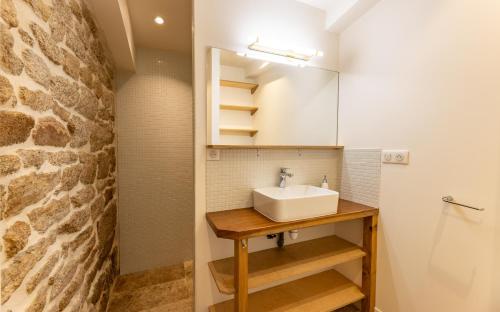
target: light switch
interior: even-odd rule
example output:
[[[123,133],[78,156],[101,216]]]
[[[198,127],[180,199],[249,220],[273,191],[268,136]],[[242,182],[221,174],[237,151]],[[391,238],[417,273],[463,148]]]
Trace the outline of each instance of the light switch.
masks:
[[[207,152],[207,160],[210,161],[219,161],[220,159],[220,150],[216,149],[208,149]]]
[[[382,153],[382,161],[383,163],[392,164],[401,164],[405,165],[409,164],[409,151],[407,150],[383,150]]]

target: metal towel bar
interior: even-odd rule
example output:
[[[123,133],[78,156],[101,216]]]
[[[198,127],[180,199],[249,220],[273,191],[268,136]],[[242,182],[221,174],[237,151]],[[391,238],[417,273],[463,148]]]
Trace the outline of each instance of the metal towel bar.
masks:
[[[444,202],[460,206],[471,209],[479,211],[483,211],[486,209],[482,208],[472,207],[472,206],[459,203],[455,202],[453,196],[449,195],[445,196],[443,196],[442,199]]]

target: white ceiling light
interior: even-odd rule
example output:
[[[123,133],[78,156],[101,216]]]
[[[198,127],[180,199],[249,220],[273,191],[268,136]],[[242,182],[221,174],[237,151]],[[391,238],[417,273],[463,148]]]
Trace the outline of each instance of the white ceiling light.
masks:
[[[161,16],[157,16],[154,18],[154,22],[159,25],[163,25],[165,22],[165,21]]]
[[[251,50],[262,52],[279,56],[284,57],[295,59],[303,61],[309,61],[314,57],[319,56],[319,57],[323,56],[323,53],[324,52],[312,49],[307,49],[285,48],[279,47],[269,44],[265,44],[259,41],[258,37],[255,41],[247,47]]]

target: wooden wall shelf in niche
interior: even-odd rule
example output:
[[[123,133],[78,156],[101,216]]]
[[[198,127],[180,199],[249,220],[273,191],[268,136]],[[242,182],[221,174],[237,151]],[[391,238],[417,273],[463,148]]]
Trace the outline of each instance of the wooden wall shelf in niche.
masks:
[[[258,132],[258,130],[245,128],[229,128],[223,127],[219,128],[220,135],[233,135],[248,136],[252,137],[256,135]]]
[[[251,115],[253,115],[257,112],[258,108],[259,107],[253,106],[239,105],[235,105],[221,104],[220,107],[221,110],[243,111],[247,111],[251,113]]]
[[[250,90],[251,94],[254,94],[258,87],[258,84],[252,83],[242,82],[227,80],[220,80],[220,86],[237,88],[246,89]]]
[[[340,150],[344,148],[344,146],[336,145],[315,146],[301,145],[207,145],[207,148],[220,149],[288,149],[311,150]]]

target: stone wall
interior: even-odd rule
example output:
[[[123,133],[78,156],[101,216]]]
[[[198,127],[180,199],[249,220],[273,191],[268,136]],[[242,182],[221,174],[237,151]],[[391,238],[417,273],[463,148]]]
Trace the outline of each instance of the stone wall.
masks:
[[[117,212],[115,185],[116,167],[114,136],[114,115],[113,68],[87,6],[79,0],[0,0],[0,234],[2,245],[0,254],[1,276],[1,311],[105,311],[110,288],[118,271],[118,253],[115,235]]]

